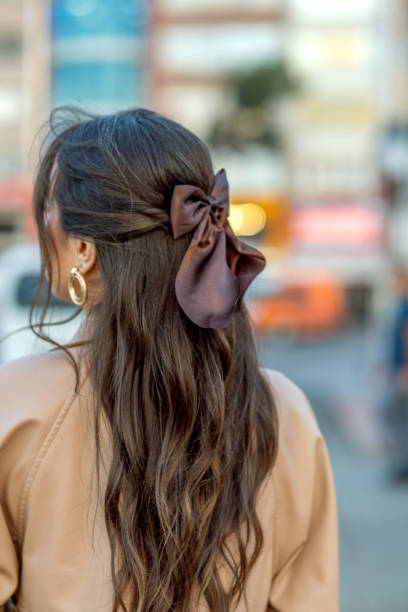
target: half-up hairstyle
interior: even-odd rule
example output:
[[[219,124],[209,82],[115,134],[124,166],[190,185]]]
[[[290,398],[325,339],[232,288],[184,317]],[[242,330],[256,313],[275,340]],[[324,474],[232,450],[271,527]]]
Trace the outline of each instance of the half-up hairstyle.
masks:
[[[244,301],[238,300],[231,323],[224,329],[207,329],[196,326],[181,310],[175,296],[175,276],[191,239],[191,233],[174,240],[168,216],[173,189],[178,184],[194,185],[209,193],[215,176],[208,149],[199,138],[175,122],[147,109],[129,110],[106,116],[81,115],[79,111],[64,109],[64,125],[57,121],[61,109],[51,117],[51,131],[38,169],[34,197],[34,210],[42,256],[41,284],[47,273],[51,286],[50,241],[44,221],[44,207],[47,199],[57,202],[62,230],[67,234],[95,242],[102,287],[100,302],[92,306],[93,332],[88,344],[89,372],[95,403],[95,423],[97,458],[101,458],[100,416],[107,423],[113,449],[104,496],[104,516],[111,549],[114,594],[113,610],[132,612],[186,612],[196,609],[192,596],[203,597],[212,612],[229,612],[244,592],[244,585],[265,541],[255,506],[260,486],[274,465],[277,448],[277,414],[270,386],[259,369],[253,335]],[[220,575],[220,561],[228,567],[232,577],[230,588],[224,588]],[[249,554],[248,543],[251,533],[256,545]],[[55,180],[49,179],[55,161],[58,165]],[[231,553],[229,537],[233,537],[235,553]]]

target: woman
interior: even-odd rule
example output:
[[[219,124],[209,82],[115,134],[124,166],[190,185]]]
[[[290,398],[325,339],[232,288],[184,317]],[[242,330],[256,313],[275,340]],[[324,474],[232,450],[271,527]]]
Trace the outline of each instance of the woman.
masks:
[[[208,610],[337,612],[338,608],[338,567],[336,497],[327,449],[310,406],[302,391],[280,373],[259,369],[243,293],[265,264],[262,254],[237,239],[228,224],[228,183],[224,169],[214,174],[208,149],[197,137],[177,123],[143,108],[100,117],[74,115],[70,123],[54,129],[35,181],[34,210],[42,256],[42,271],[57,298],[74,301],[86,315],[78,335],[69,345],[3,365],[0,369],[0,608],[11,598],[20,612],[99,611],[155,612]]]

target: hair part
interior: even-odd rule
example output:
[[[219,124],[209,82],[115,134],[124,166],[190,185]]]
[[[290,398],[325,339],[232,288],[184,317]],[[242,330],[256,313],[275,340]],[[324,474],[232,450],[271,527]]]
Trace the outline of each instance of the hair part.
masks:
[[[113,586],[115,595],[113,608],[136,612],[190,611],[192,598],[203,596],[212,612],[227,612],[244,592],[245,582],[263,546],[263,536],[255,505],[260,486],[274,464],[277,447],[277,412],[271,390],[259,369],[252,331],[244,303],[239,300],[230,324],[224,329],[202,329],[190,321],[178,306],[174,288],[176,274],[191,239],[191,233],[174,241],[171,233],[169,211],[172,192],[177,184],[192,184],[209,193],[215,176],[207,146],[186,128],[154,112],[140,108],[103,116],[81,115],[80,111],[64,108],[63,123],[56,121],[62,110],[52,113],[50,134],[37,174],[33,202],[42,256],[42,282],[46,271],[52,285],[49,252],[51,246],[44,222],[44,206],[48,197],[57,203],[63,232],[95,242],[102,283],[102,298],[91,310],[94,330],[87,346],[90,379],[93,387],[97,468],[101,457],[100,418],[107,422],[113,450],[104,493],[105,522],[111,548]],[[221,582],[220,559],[231,572],[232,582],[227,591]],[[59,169],[51,185],[50,173],[56,159]],[[247,548],[252,533],[254,544],[252,554]]]

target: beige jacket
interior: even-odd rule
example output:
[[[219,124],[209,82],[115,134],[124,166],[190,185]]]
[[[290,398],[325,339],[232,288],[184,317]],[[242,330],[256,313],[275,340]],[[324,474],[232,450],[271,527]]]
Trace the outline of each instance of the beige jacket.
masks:
[[[5,611],[5,602],[15,593],[17,612],[111,612],[110,551],[101,512],[95,511],[92,421],[89,408],[90,387],[85,368],[81,365],[81,382],[79,398],[74,392],[75,375],[72,367],[63,352],[58,350],[10,362],[0,367],[0,612]],[[246,590],[248,606],[240,605],[238,612],[338,612],[338,534],[336,496],[328,452],[313,412],[303,392],[280,372],[265,370],[277,399],[280,424],[279,455],[272,475],[265,483],[259,502],[259,514],[265,537],[265,546],[250,576]]]

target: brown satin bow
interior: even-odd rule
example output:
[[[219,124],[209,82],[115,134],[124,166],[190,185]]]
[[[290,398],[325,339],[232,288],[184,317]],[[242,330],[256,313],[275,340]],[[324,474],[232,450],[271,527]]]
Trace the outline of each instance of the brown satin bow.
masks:
[[[190,185],[176,185],[171,201],[170,218],[174,239],[178,238],[195,229],[194,235],[176,276],[175,289],[177,300],[184,313],[197,325],[204,328],[225,328],[231,320],[236,302],[245,292],[251,282],[265,267],[265,258],[258,250],[239,240],[235,235],[227,219],[229,212],[229,188],[225,170],[221,169],[215,176],[214,184],[209,197],[201,188]]]

